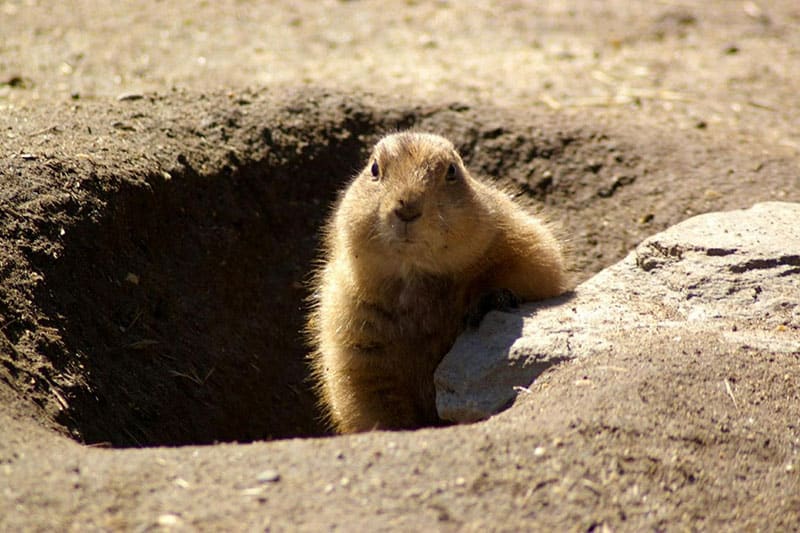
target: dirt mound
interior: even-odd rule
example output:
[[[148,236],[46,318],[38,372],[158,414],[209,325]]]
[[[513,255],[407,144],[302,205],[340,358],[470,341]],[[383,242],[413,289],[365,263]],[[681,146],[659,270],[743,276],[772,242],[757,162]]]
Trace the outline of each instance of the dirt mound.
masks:
[[[774,188],[760,193],[764,200],[791,185],[790,165],[723,153],[701,159],[694,144],[642,127],[595,123],[591,116],[513,115],[508,111],[452,105],[416,107],[316,92],[155,96],[110,104],[84,104],[61,110],[65,121],[57,128],[29,132],[7,141],[4,151],[13,155],[3,163],[2,235],[4,275],[0,292],[3,317],[2,379],[17,395],[44,408],[31,411],[42,421],[86,443],[139,446],[259,440],[323,434],[308,385],[302,331],[308,275],[313,267],[319,229],[338,190],[361,164],[372,141],[389,130],[411,127],[438,132],[453,138],[473,171],[498,178],[548,208],[572,246],[577,280],[618,259],[642,238],[695,212],[748,205],[757,199],[752,190],[742,191],[736,175],[770,169],[764,180]],[[680,188],[680,202],[667,191]]]
[[[394,101],[307,91],[204,95],[189,93],[11,111],[4,119],[12,134],[0,139],[6,158],[0,162],[0,315],[0,414],[10,430],[0,442],[0,465],[9,478],[7,526],[30,524],[26,506],[44,494],[61,512],[34,518],[57,529],[70,523],[144,527],[164,523],[215,524],[223,529],[263,523],[261,504],[270,501],[276,522],[287,527],[348,523],[358,508],[363,522],[391,515],[396,526],[487,524],[502,515],[521,526],[533,501],[554,511],[542,517],[554,524],[650,523],[700,519],[702,508],[682,516],[695,484],[676,486],[683,493],[639,501],[640,514],[613,513],[615,494],[662,494],[663,476],[645,469],[611,475],[602,489],[581,472],[582,458],[597,456],[599,470],[635,453],[661,465],[667,477],[678,474],[662,457],[673,453],[670,435],[649,437],[637,427],[675,428],[674,419],[705,428],[705,414],[686,411],[682,403],[634,413],[630,439],[618,442],[616,421],[625,411],[626,381],[593,392],[611,395],[599,403],[582,401],[570,384],[591,372],[586,363],[547,374],[535,396],[485,424],[404,434],[378,433],[344,439],[281,441],[250,446],[103,453],[55,438],[54,430],[83,443],[127,447],[256,440],[323,435],[307,384],[302,333],[307,275],[313,267],[319,229],[338,190],[360,166],[370,145],[384,132],[411,127],[438,132],[455,140],[471,170],[496,177],[543,207],[558,222],[571,245],[576,281],[619,259],[643,238],[698,212],[746,206],[767,199],[799,200],[794,163],[763,152],[731,151],[702,137],[702,132],[671,132],[646,124],[622,124],[593,113],[553,114],[451,105],[408,106]],[[668,358],[650,361],[641,353],[626,361],[630,383],[658,383],[682,372]],[[713,426],[687,457],[699,465],[709,457],[725,461]],[[725,472],[727,480],[752,463],[749,451]],[[567,501],[557,495],[578,483],[590,492]],[[168,493],[177,498],[180,517],[158,502]],[[505,503],[488,516],[482,512],[492,493]],[[67,478],[77,488],[73,498],[62,491]],[[533,460],[544,442],[548,460]],[[692,352],[708,348],[700,338]],[[618,365],[611,353],[602,364]],[[739,491],[725,497],[739,503]]]

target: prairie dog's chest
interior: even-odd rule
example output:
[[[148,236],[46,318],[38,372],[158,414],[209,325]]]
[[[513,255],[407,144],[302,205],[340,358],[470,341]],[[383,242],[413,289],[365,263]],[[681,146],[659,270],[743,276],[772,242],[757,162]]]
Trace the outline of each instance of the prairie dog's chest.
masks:
[[[437,278],[412,278],[408,280],[399,280],[390,292],[392,308],[399,327],[406,335],[428,335],[447,331],[460,322],[464,314],[463,303],[463,295],[457,283],[449,279]]]

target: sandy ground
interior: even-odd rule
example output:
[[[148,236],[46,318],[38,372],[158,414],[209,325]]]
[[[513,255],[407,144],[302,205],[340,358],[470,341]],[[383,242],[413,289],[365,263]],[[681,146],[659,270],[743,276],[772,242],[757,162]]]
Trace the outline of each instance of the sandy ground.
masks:
[[[0,329],[0,530],[288,529],[511,530],[551,527],[586,531],[699,529],[790,530],[800,524],[798,359],[741,352],[720,355],[702,339],[687,339],[670,354],[660,339],[644,339],[640,353],[620,353],[557,368],[508,412],[476,426],[401,433],[260,442],[271,437],[318,435],[302,380],[302,349],[295,336],[257,343],[229,324],[209,334],[213,320],[194,321],[185,309],[131,293],[126,260],[163,266],[151,291],[174,303],[177,291],[192,295],[182,305],[211,310],[222,301],[231,317],[245,317],[251,291],[274,287],[255,281],[261,260],[282,266],[274,281],[281,307],[257,309],[295,319],[312,247],[290,248],[276,236],[269,246],[301,255],[256,255],[224,270],[232,288],[207,295],[198,289],[223,274],[197,268],[198,282],[182,275],[206,253],[217,261],[230,246],[252,247],[260,219],[255,208],[275,190],[293,195],[295,219],[273,215],[283,231],[311,242],[324,204],[376,134],[405,123],[447,133],[463,148],[472,167],[518,186],[545,204],[572,240],[577,280],[624,256],[641,238],[693,214],[771,199],[800,202],[800,7],[795,1],[515,2],[338,2],[172,1],[129,2],[8,0],[0,3],[0,157],[2,161],[2,325]],[[270,416],[260,416],[258,380],[241,380],[242,360],[209,374],[177,365],[207,341],[224,348],[227,338],[235,348],[282,350],[298,364],[284,375],[294,392],[275,392]],[[332,172],[322,190],[262,186],[256,165],[269,165],[278,184],[298,156],[317,172]],[[150,342],[159,332],[158,316],[177,316],[187,340],[165,350]],[[731,375],[750,385],[739,413],[715,387]],[[106,450],[97,445],[198,444],[216,440],[256,441],[246,444]],[[133,345],[139,360],[91,352],[113,341]],[[152,188],[159,225],[143,224],[153,206],[142,200]],[[164,352],[172,358],[170,368],[140,361]],[[574,382],[593,375],[603,386],[577,390]],[[119,275],[122,289],[106,290],[100,280]],[[167,229],[183,222],[191,229],[191,240]],[[628,367],[624,378],[609,377],[601,368]],[[215,394],[205,395],[191,385],[208,381]],[[82,274],[86,256],[104,265]],[[275,331],[254,322],[248,325],[271,339]],[[176,175],[171,185],[153,181],[164,173]],[[137,385],[146,371],[166,375]],[[114,302],[130,297],[132,308],[120,311]],[[104,264],[103,246],[120,256]],[[217,205],[221,216],[203,219]],[[708,354],[700,363],[687,354]],[[191,364],[209,363],[202,353]],[[191,247],[206,238],[215,245]]]
[[[603,107],[619,112],[671,117],[677,127],[695,127],[702,121],[710,128],[741,132],[770,145],[800,151],[796,98],[800,9],[794,1],[752,2],[684,2],[671,0],[652,2],[392,2],[152,2],[3,2],[1,82],[21,80],[2,91],[4,105],[21,105],[41,100],[108,97],[131,91],[168,91],[177,86],[204,90],[289,83],[402,95],[410,99],[445,99],[505,106],[566,108]]]

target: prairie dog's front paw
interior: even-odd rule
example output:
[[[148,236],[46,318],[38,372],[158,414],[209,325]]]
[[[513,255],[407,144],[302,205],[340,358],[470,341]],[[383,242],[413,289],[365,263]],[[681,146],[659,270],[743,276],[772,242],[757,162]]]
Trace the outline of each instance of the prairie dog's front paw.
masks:
[[[486,314],[493,310],[502,311],[507,311],[518,308],[521,301],[514,292],[508,289],[502,288],[488,291],[479,296],[468,309],[464,318],[464,322],[467,327],[474,329],[478,327]]]

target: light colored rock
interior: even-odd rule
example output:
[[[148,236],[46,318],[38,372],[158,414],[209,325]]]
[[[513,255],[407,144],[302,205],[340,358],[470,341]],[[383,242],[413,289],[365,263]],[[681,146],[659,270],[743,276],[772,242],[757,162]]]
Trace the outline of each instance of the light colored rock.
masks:
[[[714,334],[723,342],[765,351],[800,354],[800,204],[769,202],[745,210],[699,215],[645,240],[628,257],[579,286],[574,293],[549,301],[524,306],[516,313],[490,312],[478,329],[462,333],[435,373],[438,413],[444,419],[457,422],[472,422],[489,417],[512,403],[521,387],[529,386],[548,366],[573,358],[585,357],[636,344],[636,339],[657,333],[674,332],[674,338],[699,332]]]

